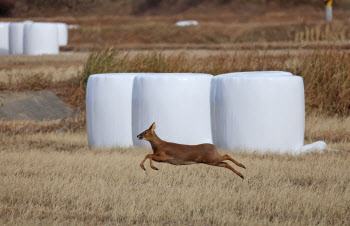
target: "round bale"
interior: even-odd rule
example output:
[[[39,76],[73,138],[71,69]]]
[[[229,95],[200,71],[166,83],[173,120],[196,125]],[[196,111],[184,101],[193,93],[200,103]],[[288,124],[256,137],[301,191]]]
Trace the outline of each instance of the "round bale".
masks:
[[[58,29],[56,23],[49,23],[35,22],[33,23],[25,23],[24,28],[23,49],[23,53],[27,55],[32,55],[53,54],[59,54],[58,35]]]
[[[89,148],[96,147],[108,148],[120,146],[125,147],[133,145],[132,138],[132,91],[134,78],[137,74],[129,73],[111,73],[107,74],[95,74],[90,76],[88,80],[86,98],[86,113],[87,129]]]
[[[9,28],[9,52],[14,55],[23,54],[23,40],[24,22],[11,22]]]
[[[214,144],[221,148],[233,150],[235,149],[264,152],[268,151],[277,152],[289,152],[296,153],[302,148],[304,139],[305,115],[304,92],[303,79],[299,76],[294,76],[290,73],[286,72],[247,72],[243,73],[233,73],[215,76],[212,81],[211,96],[211,106],[212,128],[213,140]]]
[[[68,29],[67,24],[63,23],[55,23],[57,24],[58,32],[58,38],[59,46],[66,46],[68,42]]]
[[[149,73],[136,76],[134,81],[133,96],[132,120],[133,124],[133,143],[137,146],[149,145],[148,141],[138,140],[136,136],[140,133],[149,128],[152,123],[156,121],[156,132],[159,137],[165,141],[191,145],[203,143],[212,143],[210,119],[210,86],[213,76],[208,74],[182,73]]]
[[[9,53],[9,22],[0,22],[0,55],[8,55]]]

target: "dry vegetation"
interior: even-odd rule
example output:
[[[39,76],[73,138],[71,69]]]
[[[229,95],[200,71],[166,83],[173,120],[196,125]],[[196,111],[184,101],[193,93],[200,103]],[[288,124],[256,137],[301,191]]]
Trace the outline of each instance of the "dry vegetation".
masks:
[[[62,99],[82,113],[75,119],[40,122],[0,121],[0,223],[5,224],[160,224],[240,224],[245,225],[268,224],[304,225],[317,224],[326,225],[347,224],[350,220],[350,167],[348,163],[350,159],[349,74],[349,52],[333,50],[305,52],[299,54],[239,53],[194,56],[186,54],[166,54],[158,52],[127,54],[110,48],[90,55],[84,69],[71,78],[59,80],[56,76],[28,74],[23,80],[5,81],[0,84],[1,90],[6,92],[23,90],[52,89],[59,93]],[[158,171],[153,171],[146,165],[147,173],[138,166],[150,149],[118,148],[107,150],[89,150],[86,139],[84,108],[85,82],[89,74],[104,72],[137,72],[141,71],[168,72],[202,72],[215,74],[243,70],[286,70],[304,76],[306,91],[307,104],[309,111],[306,120],[305,143],[323,140],[327,142],[329,149],[323,153],[309,153],[296,156],[285,154],[233,153],[234,157],[246,165],[248,169],[243,171],[246,179],[242,180],[228,170],[202,165],[183,166],[179,167],[157,163]],[[21,67],[32,66],[42,59],[22,57]],[[66,64],[64,59],[51,63],[59,68]],[[320,112],[332,115],[336,112],[344,116],[321,116]]]
[[[106,44],[113,45],[118,45],[130,48],[134,46],[149,46],[158,45],[162,42],[163,47],[170,48],[175,45],[191,46],[200,45],[205,45],[209,48],[214,45],[230,45],[230,48],[239,48],[237,45],[244,43],[249,43],[253,44],[260,43],[271,43],[276,45],[281,42],[288,42],[292,48],[292,43],[321,43],[325,41],[338,42],[347,45],[350,37],[349,22],[337,21],[331,24],[324,24],[321,19],[317,22],[306,22],[302,21],[279,23],[263,23],[259,22],[247,23],[241,23],[229,22],[230,18],[228,22],[207,22],[199,21],[200,25],[193,27],[178,27],[174,26],[174,20],[170,21],[143,21],[129,22],[120,24],[102,25],[84,25],[79,29],[72,30],[70,40],[70,47],[77,49],[85,47],[86,49],[99,48],[104,48]]]
[[[349,118],[322,118],[311,116],[307,120],[306,135],[311,142],[315,137],[328,139],[330,148],[341,149],[337,152],[330,150],[322,154],[312,153],[297,156],[272,154],[257,154],[235,153],[233,156],[248,167],[244,172],[246,179],[242,180],[228,170],[203,165],[177,166],[156,163],[159,171],[152,170],[146,165],[148,171],[144,172],[138,165],[150,149],[136,149],[88,150],[85,132],[71,133],[32,133],[24,134],[1,131],[0,142],[0,182],[0,222],[6,224],[128,224],[236,224],[251,225],[258,224],[327,225],[347,224],[350,220],[350,167],[348,163],[350,159],[350,123]],[[19,125],[14,124],[14,129]]]
[[[141,54],[131,57],[124,54],[120,54],[116,49],[107,49],[99,52],[91,54],[82,73],[81,79],[85,84],[89,75],[97,73],[114,72],[183,72],[206,73],[216,75],[229,72],[246,71],[276,70],[289,71],[296,75],[302,76],[304,80],[305,90],[306,107],[308,112],[315,112],[346,115],[350,114],[350,67],[348,63],[350,59],[350,53],[330,49],[292,55],[286,53],[283,55],[249,53],[231,54],[222,54],[203,57],[189,57],[185,53],[168,56],[166,56],[160,52],[155,52],[147,54]]]
[[[54,89],[63,100],[71,106],[84,111],[85,85],[89,75],[97,73],[116,72],[184,72],[207,73],[215,75],[231,72],[247,71],[276,70],[289,71],[296,75],[302,76],[304,80],[306,108],[308,113],[314,112],[331,115],[337,114],[346,116],[350,114],[350,67],[348,63],[350,59],[350,51],[339,51],[331,46],[327,49],[311,51],[300,51],[292,53],[284,50],[277,54],[273,51],[251,52],[238,52],[222,53],[216,52],[197,55],[190,55],[185,51],[172,54],[160,52],[130,53],[111,48],[92,53],[89,57],[85,54],[70,56],[75,60],[70,61],[68,56],[62,56],[54,61],[48,57],[48,67],[59,68],[55,74],[45,70],[41,63],[43,57],[32,58],[26,61],[27,57],[17,57],[0,64],[4,69],[0,71],[0,91],[14,91],[33,90]],[[25,75],[20,72],[19,67],[26,71]],[[88,60],[83,68],[83,61]],[[16,61],[20,66],[13,65]],[[37,63],[42,68],[36,68]],[[70,70],[69,66],[75,69]],[[61,70],[65,72],[61,74]]]
[[[63,53],[57,56],[51,55],[37,56],[12,55],[8,56],[0,55],[0,82],[5,83],[15,83],[21,81],[30,75],[36,74],[45,77],[50,77],[52,82],[55,82],[64,80],[68,80],[76,76],[78,71],[82,69],[85,63],[89,53]]]

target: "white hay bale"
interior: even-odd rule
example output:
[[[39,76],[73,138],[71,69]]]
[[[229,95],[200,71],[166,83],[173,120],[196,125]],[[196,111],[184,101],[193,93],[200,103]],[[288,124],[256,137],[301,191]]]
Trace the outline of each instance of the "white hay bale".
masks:
[[[80,27],[80,25],[76,25],[72,24],[74,25],[67,25],[68,29],[79,29]]]
[[[68,42],[68,29],[67,24],[63,23],[57,23],[58,33],[58,38],[59,46],[66,46]]]
[[[194,26],[198,25],[198,21],[194,20],[187,20],[183,21],[179,21],[175,23],[175,26]]]
[[[23,54],[23,38],[24,24],[26,23],[20,22],[11,22],[9,28],[9,50],[10,54],[16,55],[19,54]]]
[[[132,145],[132,95],[133,81],[136,74],[130,73],[112,73],[108,74],[99,74],[91,75],[88,80],[86,98],[86,116],[87,126],[88,142],[90,147],[104,147],[109,148],[117,146],[127,147]]]
[[[58,35],[58,31],[56,23],[47,23],[35,22],[33,23],[26,23],[24,26],[23,50],[23,53],[29,55],[55,54],[59,54]]]
[[[9,22],[0,22],[0,55],[8,55],[9,53]]]
[[[149,145],[148,142],[138,140],[136,136],[140,133],[149,128],[152,123],[156,122],[157,127],[156,131],[158,136],[162,139],[166,141],[192,145],[203,143],[212,143],[210,116],[210,85],[213,75],[203,74],[181,73],[150,73],[136,76],[134,81],[133,96],[132,120],[133,132],[133,144],[139,146]]]
[[[219,75],[213,78],[211,94],[211,108],[213,139],[214,144],[225,149],[238,149],[263,152],[267,151],[280,152],[299,152],[303,145],[305,121],[304,92],[303,79],[298,76],[293,76],[285,72],[252,72],[242,74],[234,73],[223,75]]]

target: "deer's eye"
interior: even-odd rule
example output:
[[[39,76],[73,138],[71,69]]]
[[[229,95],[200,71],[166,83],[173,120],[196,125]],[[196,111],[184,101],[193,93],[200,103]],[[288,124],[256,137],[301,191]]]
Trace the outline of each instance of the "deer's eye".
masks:
[[[145,136],[147,133],[148,132],[144,132]]]

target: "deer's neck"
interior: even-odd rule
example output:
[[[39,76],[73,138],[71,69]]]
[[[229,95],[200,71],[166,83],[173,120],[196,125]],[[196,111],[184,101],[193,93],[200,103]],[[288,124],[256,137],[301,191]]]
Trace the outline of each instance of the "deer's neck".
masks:
[[[149,141],[151,144],[152,148],[154,152],[155,153],[156,153],[158,149],[164,141],[162,140],[155,134],[153,139]]]

